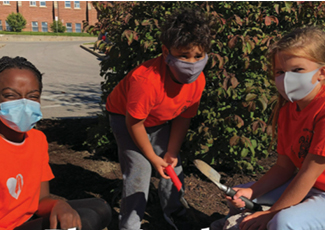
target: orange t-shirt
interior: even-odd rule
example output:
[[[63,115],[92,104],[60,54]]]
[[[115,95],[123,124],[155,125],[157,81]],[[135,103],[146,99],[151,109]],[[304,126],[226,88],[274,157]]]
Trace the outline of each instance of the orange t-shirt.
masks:
[[[0,197],[0,230],[11,230],[27,221],[38,209],[41,182],[50,180],[54,177],[49,165],[48,144],[45,135],[40,131],[33,129],[26,133],[25,140],[22,144],[16,144],[8,141],[0,137],[0,150],[1,148],[0,161],[1,166],[0,183],[1,194]]]
[[[278,139],[277,150],[279,154],[287,155],[289,157],[296,167],[300,169],[307,154],[307,153],[319,155],[325,157],[325,86],[323,86],[317,96],[312,100],[308,106],[301,111],[296,110],[297,106],[296,102],[292,103],[289,102],[281,108],[278,121]],[[319,189],[325,191],[325,170],[318,178],[314,186]]]
[[[168,70],[162,55],[158,57],[147,61],[131,71],[124,79],[123,78],[110,94],[107,99],[106,108],[108,112],[124,115],[126,115],[126,110],[133,117],[137,119],[146,119],[144,123],[145,127],[150,127],[160,125],[179,116],[179,115],[186,118],[195,117],[206,82],[203,72],[200,74],[197,80],[189,84],[179,84],[173,81],[168,72]]]

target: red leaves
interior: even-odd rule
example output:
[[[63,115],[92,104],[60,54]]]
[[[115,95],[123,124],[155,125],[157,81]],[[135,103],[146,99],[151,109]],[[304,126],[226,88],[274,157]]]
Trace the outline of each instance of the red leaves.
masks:
[[[125,36],[127,39],[128,45],[132,45],[130,44],[134,41],[132,40],[136,40],[137,42],[138,38],[138,34],[134,31],[130,30],[126,30],[123,32],[121,37],[123,38]]]
[[[215,53],[211,53],[209,54],[212,59],[212,64],[211,68],[213,68],[219,61],[219,69],[223,69],[224,64],[225,62],[224,58],[219,55],[220,54]]]
[[[228,46],[230,49],[234,48],[238,40],[239,35],[236,35],[232,37],[231,38],[228,42]]]
[[[238,80],[237,79],[234,74],[227,73],[227,71],[225,70],[223,70],[223,74],[225,77],[224,81],[223,82],[223,88],[227,91],[229,87],[233,88],[233,89],[237,87],[239,84]]]
[[[265,24],[266,26],[270,26],[272,22],[272,21],[276,23],[277,26],[279,23],[278,19],[274,16],[265,16],[264,21],[265,19]]]

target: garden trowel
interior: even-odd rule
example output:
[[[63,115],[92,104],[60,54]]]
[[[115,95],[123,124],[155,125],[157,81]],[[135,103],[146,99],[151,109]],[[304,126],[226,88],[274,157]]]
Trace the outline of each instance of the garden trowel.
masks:
[[[195,229],[197,230],[202,229],[197,226],[199,222],[200,223],[195,214],[188,204],[184,197],[184,189],[182,188],[182,184],[176,173],[171,165],[168,165],[165,169],[166,174],[169,176],[173,183],[179,193],[180,199],[181,204],[186,208],[187,213],[188,213],[190,218],[192,218],[192,225],[190,229],[187,227],[189,226],[183,226],[182,230],[183,229],[186,229],[185,228],[191,230]],[[165,219],[177,229],[178,229],[174,224],[170,223],[170,222],[166,216],[165,215]]]
[[[236,193],[237,192],[230,187],[229,187],[222,184],[220,182],[221,175],[209,165],[203,161],[198,159],[197,159],[193,161],[196,167],[207,177],[214,183],[216,184],[218,188],[222,191],[228,196],[233,197]],[[262,206],[258,204],[253,202],[245,197],[242,196],[239,198],[245,202],[245,208],[248,209],[256,211],[262,211]]]
[[[179,193],[180,197],[180,201],[182,204],[186,209],[190,209],[190,208],[187,202],[184,197],[184,191],[182,187],[182,184],[174,170],[171,165],[170,165],[166,167],[165,170],[167,174],[171,179],[174,185]]]

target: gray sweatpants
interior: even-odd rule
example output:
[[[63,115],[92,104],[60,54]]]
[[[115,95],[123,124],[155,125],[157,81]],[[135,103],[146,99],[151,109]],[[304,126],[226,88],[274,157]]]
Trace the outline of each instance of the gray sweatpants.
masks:
[[[113,114],[109,114],[110,124],[118,146],[118,151],[120,164],[123,177],[123,189],[121,207],[119,217],[119,230],[139,230],[141,225],[141,221],[144,215],[148,196],[152,167],[150,163],[134,143],[127,129],[125,122],[125,116]],[[168,180],[161,178],[158,189],[158,192],[162,209],[164,213],[168,216],[175,212],[183,212],[184,209],[179,199],[180,197],[178,192],[171,180]],[[155,152],[158,156],[163,157],[167,150],[170,132],[170,122],[162,125],[148,128],[146,130],[150,141]],[[174,168],[183,185],[184,179],[180,158],[178,158],[178,165]]]

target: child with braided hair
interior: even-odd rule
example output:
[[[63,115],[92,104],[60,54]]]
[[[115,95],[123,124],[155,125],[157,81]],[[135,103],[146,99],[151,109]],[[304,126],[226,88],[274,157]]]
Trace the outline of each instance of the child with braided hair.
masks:
[[[40,100],[42,89],[42,75],[38,69],[31,63],[24,58],[20,57],[11,58],[6,56],[0,59],[0,147],[1,151],[0,158],[0,165],[1,169],[0,180],[0,230],[34,230],[63,228],[62,229],[74,228],[86,230],[101,230],[107,226],[111,219],[111,209],[104,200],[96,198],[67,201],[50,198],[49,181],[54,178],[49,164],[48,145],[45,135],[40,131],[32,128],[43,117],[40,108]]]

